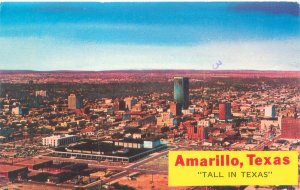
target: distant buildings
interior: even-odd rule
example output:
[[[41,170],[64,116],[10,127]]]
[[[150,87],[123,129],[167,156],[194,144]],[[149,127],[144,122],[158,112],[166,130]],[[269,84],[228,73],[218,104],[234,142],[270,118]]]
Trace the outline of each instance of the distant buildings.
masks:
[[[15,106],[17,107],[13,107],[11,112],[12,112],[13,115],[21,115],[22,114],[22,110],[20,106]]]
[[[282,121],[281,128],[281,138],[294,139],[299,139],[300,135],[300,118],[282,118],[281,123]]]
[[[68,109],[79,109],[83,107],[83,101],[82,97],[77,95],[77,96],[74,94],[70,94],[68,97]]]
[[[188,109],[189,103],[189,78],[185,77],[174,77],[174,100],[176,103],[180,103],[182,105],[183,109]]]
[[[128,97],[124,99],[125,103],[125,108],[129,110],[131,110],[133,106],[137,103],[137,99],[136,99],[132,97]]]
[[[231,104],[229,103],[220,103],[219,106],[219,120],[227,121],[231,119],[232,119],[231,108]]]
[[[265,131],[269,131],[270,130],[272,126],[279,128],[280,128],[281,124],[279,120],[273,119],[263,119],[262,121],[261,119],[261,124],[260,129]]]
[[[56,147],[69,144],[77,141],[78,139],[79,138],[75,135],[63,135],[65,136],[59,135],[54,135],[52,136],[43,138],[42,140],[42,144],[45,146]]]
[[[38,96],[42,97],[46,97],[47,95],[46,91],[44,90],[37,90],[39,91],[35,91],[35,96],[38,97]]]
[[[115,111],[124,110],[126,109],[125,101],[124,100],[116,99],[114,102],[114,107]]]
[[[275,110],[275,105],[269,105],[271,106],[266,106],[265,109],[265,117],[270,118],[275,118],[276,113]]]
[[[14,115],[28,115],[29,111],[29,108],[28,107],[16,106],[17,107],[12,107],[11,109],[11,113]]]
[[[157,126],[160,127],[173,127],[174,125],[174,117],[173,119],[172,114],[166,112],[162,112],[164,113],[160,113],[162,114],[156,118],[157,122]]]

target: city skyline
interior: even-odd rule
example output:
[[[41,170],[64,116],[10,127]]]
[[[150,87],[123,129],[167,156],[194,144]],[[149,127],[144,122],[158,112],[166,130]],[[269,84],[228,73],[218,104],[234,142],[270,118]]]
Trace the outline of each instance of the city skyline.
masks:
[[[299,71],[299,57],[296,53],[300,51],[299,16],[299,7],[297,3],[280,2],[248,3],[12,3],[4,2],[0,14],[0,56],[2,60],[0,64],[0,70],[35,70],[39,71],[60,70],[89,70],[94,71],[117,70],[168,70],[172,69],[181,70],[213,70],[217,64],[217,70],[284,70]]]
[[[0,189],[53,189],[76,190],[108,189],[115,190],[165,190],[169,189],[180,190],[250,190],[299,189],[300,149],[300,26],[299,4],[291,2],[169,2],[118,3],[76,2],[0,2],[0,182]]]

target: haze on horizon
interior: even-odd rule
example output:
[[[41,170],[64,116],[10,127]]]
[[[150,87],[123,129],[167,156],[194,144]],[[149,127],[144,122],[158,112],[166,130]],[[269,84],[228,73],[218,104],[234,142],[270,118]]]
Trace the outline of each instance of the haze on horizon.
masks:
[[[16,3],[6,2],[1,4],[0,13],[0,70],[88,70],[92,71],[113,70],[170,70],[174,69],[211,70],[216,63],[221,62],[219,70],[283,70],[300,71],[300,27],[299,4],[286,2],[257,2],[206,3],[202,2],[194,3],[72,3],[68,2],[60,3]]]

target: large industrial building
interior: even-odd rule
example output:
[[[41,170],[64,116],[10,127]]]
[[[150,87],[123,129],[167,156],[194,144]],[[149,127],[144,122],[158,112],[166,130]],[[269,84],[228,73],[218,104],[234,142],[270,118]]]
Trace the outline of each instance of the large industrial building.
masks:
[[[127,162],[131,162],[137,160],[146,156],[150,154],[167,148],[166,144],[161,144],[160,140],[156,138],[151,139],[126,139],[118,141],[93,141],[93,140],[72,145],[66,148],[65,151],[52,151],[51,155],[67,157],[73,157],[81,159],[101,160],[116,161]]]

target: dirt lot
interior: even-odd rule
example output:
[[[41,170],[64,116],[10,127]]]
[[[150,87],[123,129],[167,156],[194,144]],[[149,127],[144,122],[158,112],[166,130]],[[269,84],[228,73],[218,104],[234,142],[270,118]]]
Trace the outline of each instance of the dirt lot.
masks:
[[[0,187],[0,190],[32,190],[72,190],[72,188],[56,186],[52,186],[44,184],[40,184],[26,183],[11,183],[5,186]]]
[[[144,169],[160,171],[168,171],[168,159],[167,155],[163,155],[165,156],[162,156],[152,161],[146,163],[138,167],[141,169]]]
[[[155,174],[153,176],[153,184],[152,181],[152,174],[142,174],[138,176],[133,180],[130,180],[126,177],[121,178],[118,182],[119,183],[123,185],[127,185],[135,188],[138,190],[162,190],[170,189],[171,190],[184,190],[187,188],[183,187],[178,187],[174,188],[168,187],[168,180],[167,175]]]

